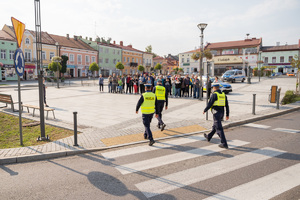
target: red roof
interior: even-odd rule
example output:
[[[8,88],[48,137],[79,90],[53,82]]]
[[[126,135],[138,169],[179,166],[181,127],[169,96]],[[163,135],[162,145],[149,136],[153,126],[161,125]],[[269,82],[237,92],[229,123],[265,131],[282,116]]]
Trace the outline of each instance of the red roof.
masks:
[[[71,48],[84,49],[86,50],[97,51],[84,42],[80,40],[79,36],[76,37],[78,37],[77,39],[73,38],[69,38],[69,40],[67,37],[61,36],[50,34],[49,34],[55,41],[59,43],[60,46],[69,47]]]
[[[298,45],[299,44],[295,44],[293,45],[289,45],[273,46],[266,46],[262,48],[263,53],[264,52],[279,51],[297,50],[299,50],[300,49]]]
[[[0,39],[3,40],[15,41],[15,39],[10,35],[4,31],[2,30],[0,30]]]
[[[146,53],[140,50],[138,50],[134,48],[133,49],[131,45],[125,46],[124,46],[117,44],[112,44],[115,46],[124,49],[122,50],[134,51],[142,53]]]
[[[248,39],[236,41],[221,42],[215,43],[208,43],[205,48],[212,49],[222,49],[226,48],[243,47],[251,47],[259,46],[262,42],[262,38],[256,39],[258,38],[250,38],[252,39]]]

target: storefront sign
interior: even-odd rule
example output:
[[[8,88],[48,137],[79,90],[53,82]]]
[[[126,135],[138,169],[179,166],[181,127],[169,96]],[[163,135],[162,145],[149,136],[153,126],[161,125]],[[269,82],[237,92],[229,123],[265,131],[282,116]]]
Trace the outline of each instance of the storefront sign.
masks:
[[[226,50],[222,50],[222,55],[229,55],[238,54],[238,49],[224,49]]]
[[[240,58],[236,56],[215,56],[217,57],[213,57],[212,62],[213,60],[214,64],[238,64],[243,63],[243,60]]]

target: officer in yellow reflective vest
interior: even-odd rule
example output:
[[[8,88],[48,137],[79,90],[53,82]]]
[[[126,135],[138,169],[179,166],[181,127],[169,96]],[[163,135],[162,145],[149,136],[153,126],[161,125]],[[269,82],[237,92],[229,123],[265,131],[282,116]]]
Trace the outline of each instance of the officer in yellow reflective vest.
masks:
[[[157,99],[154,93],[151,92],[151,90],[152,84],[145,84],[146,90],[146,92],[142,94],[137,104],[136,109],[136,114],[138,114],[138,111],[141,106],[141,109],[143,122],[145,129],[144,135],[144,139],[150,139],[149,146],[152,146],[155,142],[153,138],[150,126],[154,113],[156,113],[155,117],[157,118],[158,116],[156,108],[157,108]]]
[[[224,107],[226,107],[226,120],[230,119],[229,118],[229,107],[228,103],[227,98],[224,92],[223,92],[219,89],[220,85],[219,83],[213,83],[212,86],[214,91],[210,99],[206,108],[204,109],[203,114],[206,112],[210,109],[212,110],[214,123],[213,122],[212,130],[208,135],[204,133],[204,136],[207,140],[209,142],[215,133],[216,131],[221,140],[221,144],[218,146],[221,148],[228,148],[228,146],[223,129],[222,124],[221,122],[224,116]]]
[[[158,115],[157,120],[158,118],[158,123],[157,127],[161,129],[162,132],[166,126],[166,125],[162,120],[162,113],[164,106],[165,101],[166,103],[165,109],[167,110],[168,108],[168,92],[167,92],[165,87],[162,86],[162,80],[159,79],[157,82],[157,87],[156,85],[153,89],[153,93],[156,95],[157,99],[157,109]]]

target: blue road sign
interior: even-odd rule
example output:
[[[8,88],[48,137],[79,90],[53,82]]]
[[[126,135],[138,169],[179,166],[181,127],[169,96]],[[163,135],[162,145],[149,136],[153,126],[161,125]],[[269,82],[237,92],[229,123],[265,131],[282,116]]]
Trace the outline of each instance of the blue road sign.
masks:
[[[25,64],[24,55],[21,49],[19,48],[17,49],[16,50],[14,56],[14,62],[16,71],[18,75],[19,76],[23,76]]]

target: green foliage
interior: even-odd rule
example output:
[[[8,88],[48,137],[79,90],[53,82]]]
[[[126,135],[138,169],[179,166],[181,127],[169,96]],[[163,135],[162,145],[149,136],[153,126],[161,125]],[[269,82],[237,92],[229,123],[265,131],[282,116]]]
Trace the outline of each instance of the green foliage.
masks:
[[[293,103],[300,100],[300,95],[297,95],[293,92],[295,91],[289,90],[287,91],[286,91],[285,95],[282,100],[282,104],[284,105],[286,104]]]
[[[145,68],[143,67],[145,66],[139,65],[138,68],[139,71],[143,72]]]
[[[178,68],[178,71],[183,72],[183,68]]]
[[[208,60],[212,59],[212,54],[210,50],[211,49],[205,49],[202,54],[202,52],[195,52],[194,55],[193,53],[191,57],[192,59],[197,61],[197,60],[201,59],[202,55],[203,56],[208,59],[210,59]]]
[[[119,61],[116,65],[116,69],[123,70],[124,69],[124,65],[120,62]]]
[[[68,56],[64,55],[61,56],[62,60],[61,62],[62,68],[61,69],[61,73],[64,73],[62,74],[66,73],[67,69],[67,66]]]
[[[156,70],[161,70],[162,69],[162,65],[159,63],[158,62],[154,68]]]
[[[300,63],[299,56],[297,55],[295,55],[293,59],[292,57],[291,65],[295,68],[296,68],[300,69]]]
[[[95,71],[99,71],[100,68],[99,67],[97,63],[95,62],[94,62],[90,64],[89,69],[90,71],[94,72]]]
[[[58,66],[60,71],[62,67],[60,63],[58,62],[52,62],[48,64],[48,69],[52,71],[53,72],[59,71],[58,70]]]
[[[145,48],[146,52],[151,53],[152,53],[152,46],[150,45]]]

